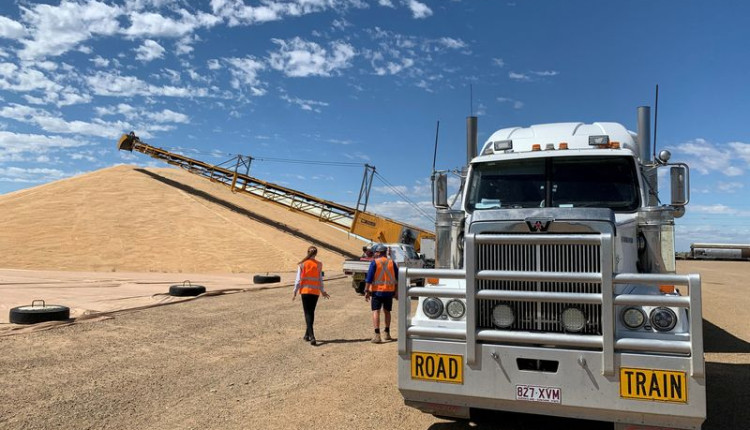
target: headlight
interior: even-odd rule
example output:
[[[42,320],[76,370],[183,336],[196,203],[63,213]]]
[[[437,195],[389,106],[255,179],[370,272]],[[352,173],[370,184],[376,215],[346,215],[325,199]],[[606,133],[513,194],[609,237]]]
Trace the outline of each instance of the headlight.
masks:
[[[624,325],[630,329],[637,329],[644,325],[646,318],[646,314],[640,309],[631,307],[624,310],[621,315],[621,318]]]
[[[582,331],[585,326],[586,322],[586,318],[584,313],[580,309],[571,307],[566,309],[562,312],[561,319],[563,325],[566,331],[573,332],[578,332]]]
[[[466,308],[464,304],[461,300],[456,299],[452,299],[447,303],[446,308],[448,314],[450,318],[458,319],[464,316]]]
[[[493,308],[492,317],[493,322],[497,327],[502,328],[509,328],[515,321],[515,315],[513,309],[509,305],[505,304],[498,304]]]
[[[663,307],[659,307],[651,311],[650,318],[651,324],[656,330],[661,331],[670,331],[676,326],[677,322],[677,317],[675,313],[671,309]]]
[[[424,300],[422,308],[424,312],[429,318],[433,319],[438,317],[442,315],[443,311],[443,304],[441,300],[433,297],[431,297]]]

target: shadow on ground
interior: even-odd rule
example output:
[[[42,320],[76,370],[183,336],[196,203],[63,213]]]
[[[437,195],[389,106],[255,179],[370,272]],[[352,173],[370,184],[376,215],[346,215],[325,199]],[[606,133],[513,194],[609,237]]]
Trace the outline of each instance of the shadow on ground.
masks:
[[[750,370],[750,363],[726,363],[706,362],[706,396],[707,418],[701,430],[743,430],[750,429]],[[539,430],[562,429],[591,430],[612,430],[613,423],[506,412],[484,411],[472,411],[472,420],[461,420],[432,424],[428,430],[488,429],[499,430]],[[750,354],[750,343],[737,337],[705,319],[703,324],[704,336],[704,350],[708,353]]]
[[[723,329],[704,319],[703,323],[704,351],[708,353],[750,353],[750,343],[729,333]]]

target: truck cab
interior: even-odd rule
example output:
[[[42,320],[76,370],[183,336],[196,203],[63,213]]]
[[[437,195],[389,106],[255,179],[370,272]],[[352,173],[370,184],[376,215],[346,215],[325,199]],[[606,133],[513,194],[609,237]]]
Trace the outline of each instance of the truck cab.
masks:
[[[472,408],[511,411],[612,421],[618,429],[634,425],[699,429],[706,416],[700,285],[699,275],[675,275],[674,250],[674,219],[682,215],[689,198],[687,165],[669,163],[669,154],[664,151],[651,160],[647,109],[640,108],[638,134],[617,123],[565,123],[506,128],[494,132],[476,155],[468,150],[460,210],[446,207],[444,198],[437,197],[437,260],[435,269],[400,269],[399,296],[420,298],[415,313],[404,299],[399,304],[399,388],[407,405],[441,416],[468,417]],[[659,205],[656,168],[671,166],[672,204]],[[410,277],[425,277],[430,282],[422,288],[408,286]],[[442,188],[437,174],[434,189]]]

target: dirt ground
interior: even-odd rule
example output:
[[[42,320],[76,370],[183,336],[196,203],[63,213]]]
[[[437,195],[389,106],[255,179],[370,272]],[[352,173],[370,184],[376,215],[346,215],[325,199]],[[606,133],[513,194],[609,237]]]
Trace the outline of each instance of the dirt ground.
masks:
[[[331,299],[319,303],[316,322],[317,348],[303,342],[304,324],[300,301],[291,301],[291,287],[286,287],[213,296],[146,309],[117,312],[104,320],[78,323],[48,330],[0,336],[0,429],[246,429],[250,428],[401,429],[443,430],[468,428],[533,429],[563,428],[608,429],[612,424],[504,413],[483,414],[470,423],[441,420],[404,406],[396,385],[396,342],[376,345],[370,343],[369,309],[362,298],[353,293],[347,278],[328,282]],[[748,279],[750,263],[679,262],[680,272],[699,271],[703,276],[708,412],[704,430],[750,429],[750,339]]]

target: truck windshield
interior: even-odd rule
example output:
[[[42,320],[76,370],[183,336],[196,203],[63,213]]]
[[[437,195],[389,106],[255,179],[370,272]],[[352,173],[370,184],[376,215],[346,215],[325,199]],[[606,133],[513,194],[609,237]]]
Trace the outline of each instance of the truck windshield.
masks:
[[[559,207],[584,207],[609,208],[618,211],[633,211],[637,209],[640,201],[638,184],[634,161],[629,157],[589,156],[591,157],[555,157],[501,161],[474,165],[467,193],[467,211],[504,208]]]

